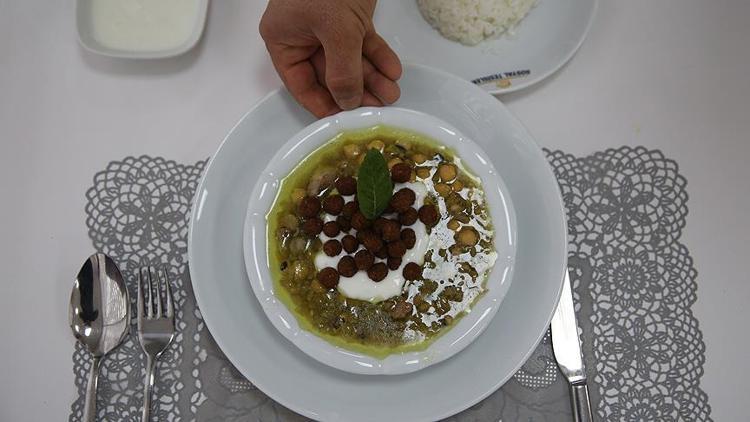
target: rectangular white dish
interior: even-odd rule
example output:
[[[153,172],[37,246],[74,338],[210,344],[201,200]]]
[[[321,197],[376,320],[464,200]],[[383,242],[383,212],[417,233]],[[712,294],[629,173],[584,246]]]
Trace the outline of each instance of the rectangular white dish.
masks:
[[[79,39],[82,46],[92,52],[112,57],[143,59],[163,58],[176,56],[186,52],[196,45],[202,35],[205,24],[209,0],[76,0],[76,21]]]

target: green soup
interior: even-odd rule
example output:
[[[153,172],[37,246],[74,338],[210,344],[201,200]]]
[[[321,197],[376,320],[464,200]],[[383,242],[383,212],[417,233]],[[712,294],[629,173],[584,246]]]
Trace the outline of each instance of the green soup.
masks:
[[[480,182],[449,149],[422,135],[390,127],[378,126],[340,134],[308,156],[283,179],[277,196],[267,216],[269,262],[278,297],[294,314],[302,327],[338,346],[380,358],[396,353],[423,349],[452,326],[485,291],[487,277],[497,257],[493,245],[493,230]],[[323,251],[323,241],[342,239],[345,234],[362,239],[377,232],[377,220],[367,222],[367,228],[356,229],[348,226],[354,221],[343,213],[333,216],[323,208],[317,216],[304,218],[299,204],[307,197],[314,197],[326,203],[326,198],[339,195],[336,185],[338,179],[356,175],[366,150],[380,149],[390,168],[400,163],[400,170],[411,169],[404,187],[422,185],[428,194],[423,203],[439,211],[437,221],[428,227],[422,223],[421,210],[417,222],[412,222],[416,208],[398,214],[388,208],[380,218],[398,222],[402,237],[410,227],[427,234],[418,245],[427,245],[421,265],[421,276],[405,282],[399,294],[383,300],[364,300],[345,296],[337,286],[325,287],[315,261],[331,250]],[[335,237],[310,232],[308,220],[323,218],[336,222],[340,233]],[[401,270],[395,268],[398,258],[380,256],[375,261],[394,266],[388,271],[389,277],[397,277]],[[356,250],[343,250],[331,259],[340,259],[366,249],[361,243]],[[358,200],[352,195],[342,195],[346,204]],[[383,241],[383,247],[392,254],[389,242]],[[365,279],[365,272],[357,277]]]

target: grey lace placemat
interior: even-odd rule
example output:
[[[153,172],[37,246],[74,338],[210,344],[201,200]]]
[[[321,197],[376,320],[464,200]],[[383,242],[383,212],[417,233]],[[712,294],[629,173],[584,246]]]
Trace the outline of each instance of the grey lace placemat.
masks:
[[[707,395],[698,385],[703,372],[705,345],[691,307],[696,299],[696,272],[687,248],[679,241],[687,212],[686,182],[674,162],[655,149],[621,147],[578,158],[555,150],[545,152],[560,184],[568,214],[570,249],[569,261],[594,410],[602,421],[711,421]],[[135,269],[142,265],[163,263],[172,268],[179,334],[161,360],[154,393],[159,405],[155,418],[160,421],[278,421],[305,420],[267,397],[240,375],[217,347],[206,328],[194,300],[187,267],[187,230],[191,200],[206,161],[185,166],[159,157],[140,156],[112,162],[94,177],[94,185],[87,191],[86,224],[95,249],[107,253],[120,264],[134,299]],[[451,421],[553,421],[570,420],[567,384],[557,369],[547,335],[529,360],[505,386],[477,405],[453,417]],[[107,421],[140,421],[144,358],[133,329],[125,342],[103,361],[99,383],[98,418]],[[85,384],[90,362],[88,354],[78,345],[72,357],[78,398],[72,405],[69,421],[81,420]]]

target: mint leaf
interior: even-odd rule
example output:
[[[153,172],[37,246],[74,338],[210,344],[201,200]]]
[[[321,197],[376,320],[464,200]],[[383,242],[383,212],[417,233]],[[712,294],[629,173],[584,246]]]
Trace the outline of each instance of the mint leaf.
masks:
[[[370,149],[367,153],[358,171],[357,190],[357,195],[360,211],[369,219],[373,219],[379,216],[387,206],[391,198],[393,191],[393,185],[388,167],[384,157],[377,149]]]

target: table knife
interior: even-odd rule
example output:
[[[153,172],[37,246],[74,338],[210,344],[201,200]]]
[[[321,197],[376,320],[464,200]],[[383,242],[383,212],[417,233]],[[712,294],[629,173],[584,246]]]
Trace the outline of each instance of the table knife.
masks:
[[[582,357],[581,345],[579,340],[577,324],[572,295],[569,275],[566,271],[561,298],[552,320],[551,324],[552,344],[555,357],[562,374],[567,378],[570,386],[571,403],[574,422],[588,422],[593,420],[587,384],[587,380]]]

